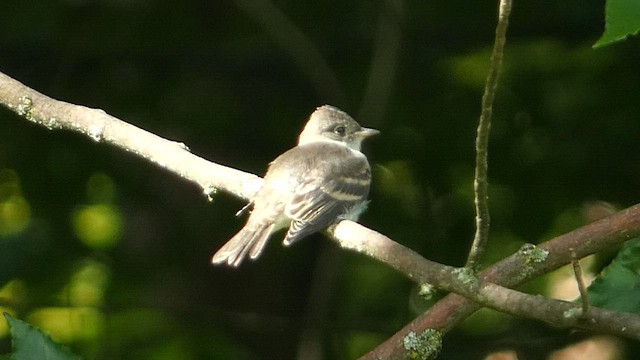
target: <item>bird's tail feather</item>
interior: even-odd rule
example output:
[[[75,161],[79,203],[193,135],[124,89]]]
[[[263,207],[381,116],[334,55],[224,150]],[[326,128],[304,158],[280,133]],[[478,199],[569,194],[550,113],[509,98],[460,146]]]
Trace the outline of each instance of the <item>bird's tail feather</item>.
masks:
[[[213,256],[211,262],[215,264],[227,263],[228,265],[236,267],[239,266],[247,255],[252,259],[259,257],[263,250],[266,244],[274,224],[263,224],[265,225],[251,226],[248,225],[243,228],[216,252]]]

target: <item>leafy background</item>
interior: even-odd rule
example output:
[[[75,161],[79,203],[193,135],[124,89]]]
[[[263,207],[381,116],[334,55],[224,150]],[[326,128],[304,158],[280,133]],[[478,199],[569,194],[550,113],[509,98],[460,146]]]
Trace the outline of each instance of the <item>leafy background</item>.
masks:
[[[375,1],[273,2],[319,51],[337,80],[338,92],[321,68],[305,69],[262,24],[273,13],[248,11],[244,1],[91,1],[21,2],[6,0],[0,4],[0,70],[51,97],[97,108],[159,135],[186,143],[194,153],[220,163],[261,174],[269,161],[291,146],[310,111],[327,102],[348,111],[364,125],[381,129],[382,135],[365,146],[375,171],[371,205],[362,222],[433,260],[462,266],[473,231],[472,186],[475,130],[495,23],[494,1],[467,2]],[[244,203],[221,193],[211,204],[196,187],[132,155],[68,132],[52,132],[25,122],[5,109],[0,111],[0,309],[47,331],[75,352],[89,359],[255,359],[310,358],[319,352],[326,358],[355,358],[377,345],[426,307],[409,280],[373,260],[339,250],[322,235],[285,249],[273,240],[263,257],[236,270],[209,266],[209,256],[244,224],[233,215]],[[504,74],[494,113],[490,153],[492,236],[489,260],[499,259],[526,242],[538,243],[639,200],[640,58],[637,39],[597,50],[590,48],[603,31],[603,2],[543,1],[515,3],[509,30]],[[532,322],[482,311],[446,337],[441,359],[478,358],[495,349],[514,348],[535,360],[581,337]],[[398,66],[382,67],[379,79],[390,80],[370,105],[367,90],[382,11],[398,8],[385,35],[400,34],[399,48],[385,47]],[[573,291],[574,283],[560,281],[563,271],[529,285],[526,289],[558,297],[558,283]],[[0,353],[10,352],[9,328],[0,323]],[[584,264],[597,272],[612,256],[605,254]],[[638,344],[616,341],[621,354],[638,352]],[[286,32],[279,34],[290,44],[296,34]],[[319,350],[302,340],[319,338]],[[313,75],[328,80],[314,83]]]

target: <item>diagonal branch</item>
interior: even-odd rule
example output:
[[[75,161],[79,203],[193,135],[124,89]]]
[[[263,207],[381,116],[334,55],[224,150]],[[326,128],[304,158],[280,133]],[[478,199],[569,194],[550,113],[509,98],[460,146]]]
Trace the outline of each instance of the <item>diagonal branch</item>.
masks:
[[[343,248],[351,249],[383,262],[409,277],[418,284],[429,283],[443,290],[454,292],[468,298],[467,303],[459,301],[456,311],[463,311],[468,316],[482,305],[507,313],[523,317],[541,320],[561,327],[575,327],[614,334],[640,340],[640,316],[591,307],[584,315],[579,304],[545,298],[522,293],[502,286],[515,286],[571,262],[571,254],[575,252],[577,257],[583,257],[640,235],[640,204],[537,246],[526,245],[518,252],[484,271],[479,280],[463,268],[455,268],[429,261],[413,251],[374,231],[352,222],[341,222],[335,229],[334,233]],[[403,338],[411,332],[422,332],[430,328],[445,332],[451,328],[452,324],[443,323],[439,326],[422,326],[418,318],[378,348],[367,355],[362,359],[392,358],[402,352]],[[460,316],[455,323],[464,318]]]
[[[248,199],[262,186],[262,179],[258,176],[213,163],[192,154],[186,145],[165,139],[109,115],[102,110],[76,105],[53,99],[30,88],[0,72],[0,103],[32,122],[46,127],[51,130],[58,129],[67,129],[87,135],[94,141],[107,143],[128,151],[199,185],[207,196],[213,195],[219,188],[241,198]]]
[[[605,331],[634,338],[640,337],[640,317],[591,307],[585,315],[575,304],[541,298],[507,289],[570,262],[575,257],[580,258],[640,235],[640,204],[545,243],[537,248],[531,245],[484,271],[479,279],[466,269],[453,268],[426,260],[418,254],[382,235],[350,221],[341,221],[333,230],[334,236],[343,248],[355,250],[382,261],[419,283],[431,283],[444,290],[456,292],[470,299],[459,301],[456,313],[458,317],[449,322],[450,326],[472,313],[481,305],[518,315],[547,321],[558,325]],[[103,111],[54,100],[0,73],[0,102],[26,119],[49,129],[66,129],[85,134],[95,141],[109,143],[133,153],[198,184],[208,194],[219,188],[243,198],[249,198],[263,183],[259,177],[206,161],[188,152],[184,145],[164,139],[108,115]],[[399,336],[402,341],[404,329],[385,343],[391,358],[403,353],[397,342]],[[426,331],[420,318],[410,324],[411,331]],[[531,311],[532,303],[547,310],[542,312]]]
[[[483,282],[488,282],[506,287],[514,287],[569,263],[574,259],[578,259],[601,251],[636,237],[640,236],[640,203],[631,207],[543,243],[537,247],[529,246],[486,269],[479,275]],[[480,308],[482,306],[458,294],[449,294],[361,359],[398,358],[404,353],[403,339],[412,332],[421,333],[428,329],[436,329],[444,333],[449,331]],[[372,257],[385,261],[384,254],[371,254]],[[546,260],[539,262],[535,260],[546,254]],[[419,274],[420,278],[430,276],[424,273]]]

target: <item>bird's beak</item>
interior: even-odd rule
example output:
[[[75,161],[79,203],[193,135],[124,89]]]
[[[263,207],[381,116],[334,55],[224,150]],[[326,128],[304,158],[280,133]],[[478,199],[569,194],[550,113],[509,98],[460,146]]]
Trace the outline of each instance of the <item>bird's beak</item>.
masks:
[[[380,133],[380,131],[376,129],[366,128],[362,128],[354,134],[356,135],[356,136],[364,139],[365,138],[376,135]]]

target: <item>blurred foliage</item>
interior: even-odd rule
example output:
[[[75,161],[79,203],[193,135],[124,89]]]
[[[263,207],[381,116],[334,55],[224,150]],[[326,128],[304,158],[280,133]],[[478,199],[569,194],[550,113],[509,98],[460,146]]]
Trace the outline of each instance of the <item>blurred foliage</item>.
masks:
[[[89,1],[26,2],[0,1],[0,71],[56,99],[98,108],[161,136],[186,143],[197,155],[261,175],[269,161],[294,144],[301,126],[315,107],[328,102],[344,109],[366,126],[379,128],[383,134],[364,146],[375,171],[371,202],[362,222],[435,261],[461,266],[473,235],[473,179],[475,131],[495,25],[496,3],[489,1],[389,1],[253,2],[278,11],[250,11],[246,1]],[[260,259],[236,269],[209,266],[209,256],[242,226],[244,219],[233,218],[242,202],[220,193],[211,204],[197,187],[133,155],[74,134],[39,128],[5,109],[0,110],[0,309],[43,329],[87,359],[278,359],[299,357],[354,358],[373,348],[417,315],[416,289],[409,280],[371,259],[335,249],[335,245],[319,234],[285,250],[276,237]],[[640,56],[638,38],[594,51],[590,46],[602,33],[603,6],[598,2],[542,0],[516,3],[510,20],[503,77],[494,110],[489,161],[492,226],[488,262],[497,260],[527,243],[538,243],[595,219],[584,204],[602,203],[624,208],[640,200],[639,104]],[[546,325],[482,312],[445,337],[440,359],[481,359],[487,351],[505,346],[543,355],[574,340],[564,331],[549,329]],[[281,18],[300,31],[327,65],[325,70],[304,65],[315,55],[281,40],[293,35],[268,26]],[[0,324],[0,355],[10,351],[9,331]],[[338,88],[323,86],[312,79],[336,78]],[[594,263],[597,271],[612,258],[605,253]],[[526,288],[543,292],[548,277]],[[621,342],[632,354],[639,344]],[[300,340],[317,339],[316,347]]]
[[[20,184],[18,176],[14,171],[7,169],[0,169],[0,236],[6,236],[18,233],[25,229],[28,224],[31,217],[31,210],[29,204],[21,193]]]
[[[108,248],[114,246],[119,240],[121,236],[123,225],[123,220],[117,208],[111,204],[115,195],[115,186],[112,180],[105,174],[98,173],[92,175],[87,182],[87,197],[92,204],[80,206],[72,215],[72,221],[75,234],[79,240],[89,247],[98,248]]]

